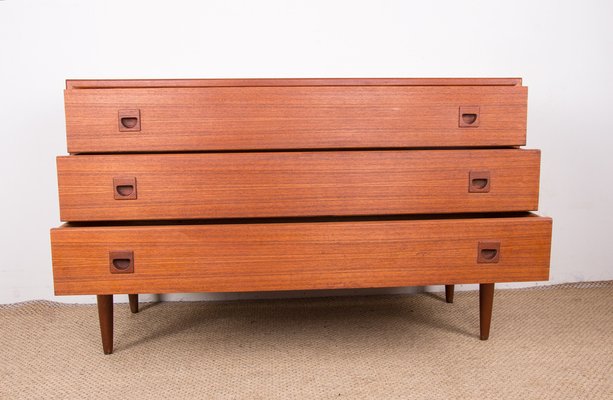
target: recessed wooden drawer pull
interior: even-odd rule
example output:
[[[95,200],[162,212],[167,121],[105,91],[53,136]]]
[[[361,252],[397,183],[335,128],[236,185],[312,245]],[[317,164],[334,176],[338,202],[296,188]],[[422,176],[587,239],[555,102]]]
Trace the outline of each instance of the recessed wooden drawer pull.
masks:
[[[133,200],[137,198],[136,178],[132,177],[128,178],[113,178],[114,198],[117,200]]]
[[[134,190],[134,186],[132,185],[120,185],[116,187],[118,194],[125,197],[126,196],[128,196],[132,194]]]
[[[140,115],[140,109],[132,109],[130,110],[119,110],[118,114],[119,126],[119,132],[135,132],[141,130]]]
[[[121,273],[134,273],[134,262],[133,251],[110,251],[109,256],[110,272],[114,274]]]
[[[479,127],[480,106],[461,106],[459,113],[459,127]]]
[[[113,267],[118,270],[123,271],[127,270],[130,266],[131,264],[131,260],[127,258],[115,258],[117,259],[113,259]]]
[[[486,193],[490,191],[490,171],[470,171],[469,176],[469,193]]]
[[[498,263],[500,256],[500,241],[484,241],[478,243],[478,250],[477,263]]]

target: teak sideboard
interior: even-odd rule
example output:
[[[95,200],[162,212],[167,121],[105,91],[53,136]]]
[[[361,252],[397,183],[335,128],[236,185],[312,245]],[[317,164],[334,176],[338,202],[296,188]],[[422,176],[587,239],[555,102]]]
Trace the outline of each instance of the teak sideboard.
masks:
[[[55,295],[97,295],[103,350],[107,355],[113,351],[113,294],[129,294],[131,311],[138,312],[138,293],[237,292],[445,285],[447,302],[452,303],[454,284],[480,284],[480,339],[489,337],[495,283],[548,280],[552,220],[529,212],[538,209],[540,151],[520,149],[526,142],[527,92],[520,79],[284,79],[210,80],[68,80],[65,95],[68,155],[57,158],[61,220],[67,223],[51,231]]]

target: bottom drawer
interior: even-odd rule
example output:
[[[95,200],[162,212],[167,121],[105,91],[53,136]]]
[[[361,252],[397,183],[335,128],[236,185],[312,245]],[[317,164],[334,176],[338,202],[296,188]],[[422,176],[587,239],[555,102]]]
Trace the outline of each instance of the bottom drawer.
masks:
[[[483,283],[548,280],[552,223],[551,219],[527,213],[503,217],[443,217],[399,219],[377,219],[275,222],[223,223],[95,226],[66,224],[51,231],[55,293],[59,295],[94,294],[251,291],[389,287],[440,284]]]

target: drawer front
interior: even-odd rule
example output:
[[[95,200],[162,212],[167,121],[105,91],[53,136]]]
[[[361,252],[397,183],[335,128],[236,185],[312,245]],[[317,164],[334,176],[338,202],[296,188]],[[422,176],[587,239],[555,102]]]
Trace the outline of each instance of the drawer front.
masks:
[[[256,87],[154,87],[69,89],[65,91],[68,149],[69,153],[104,152],[227,150],[404,147],[511,146],[524,145],[526,132],[527,88],[520,86],[334,86]]]
[[[551,219],[535,216],[516,217],[428,220],[424,219],[364,221],[234,224],[80,227],[62,227],[51,231],[55,291],[57,295],[89,294],[252,291],[385,287],[440,284],[481,283],[548,280],[551,231]]]
[[[85,155],[58,157],[58,167],[61,219],[67,221],[131,220],[359,215],[518,211],[536,210],[538,205],[539,170],[540,152],[535,150],[506,149],[502,150],[464,150],[273,152],[263,153]]]

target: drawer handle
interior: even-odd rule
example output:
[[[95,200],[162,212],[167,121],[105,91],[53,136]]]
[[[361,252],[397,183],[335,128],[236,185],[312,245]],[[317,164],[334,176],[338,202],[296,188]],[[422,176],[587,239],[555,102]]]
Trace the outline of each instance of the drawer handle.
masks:
[[[465,128],[468,127],[478,127],[480,122],[480,106],[461,106],[459,110],[459,127]]]
[[[462,119],[465,125],[469,125],[473,124],[476,120],[477,118],[477,114],[473,113],[466,113],[462,114]],[[134,118],[132,118],[133,122],[130,124],[132,124],[132,128],[136,123],[136,119]]]
[[[493,257],[496,257],[498,253],[498,250],[494,249],[482,249],[480,254],[483,260],[491,260],[495,258]],[[127,261],[129,260],[124,260]]]
[[[132,185],[118,185],[116,188],[117,192],[122,196],[128,196],[132,194],[134,190],[134,186]]]
[[[121,125],[125,128],[129,129],[133,129],[136,125],[138,121],[138,118],[134,117],[122,117],[120,121],[121,121]]]
[[[122,251],[110,251],[109,256],[110,272],[114,274],[121,273],[134,273],[134,260],[133,251],[128,251],[124,250]]]
[[[131,260],[127,258],[115,258],[117,259],[113,259],[113,266],[114,268],[119,270],[124,271],[129,268],[131,264]]]
[[[489,181],[487,180],[489,179],[482,178],[472,179],[472,186],[477,189],[481,190],[484,188],[485,188]],[[132,189],[131,185],[130,188],[131,189]]]
[[[491,187],[490,180],[490,171],[469,171],[469,186],[468,191],[471,193],[485,193],[490,192]]]
[[[133,200],[137,198],[137,193],[136,178],[132,177],[119,177],[113,179],[114,195],[114,199],[119,200]]]
[[[500,258],[500,241],[480,241],[478,244],[478,248],[477,263],[498,263]]]
[[[141,130],[140,109],[127,109],[125,110],[119,110],[118,115],[119,132],[136,132]]]

